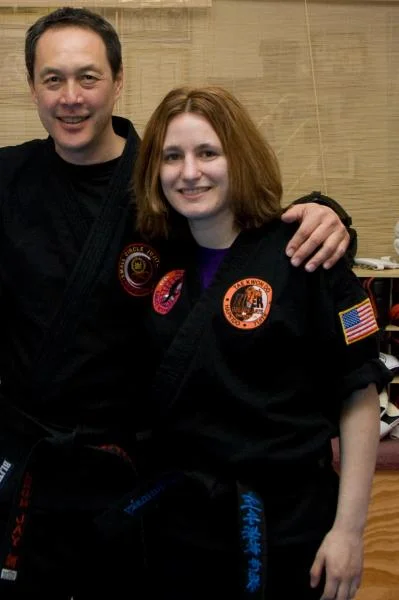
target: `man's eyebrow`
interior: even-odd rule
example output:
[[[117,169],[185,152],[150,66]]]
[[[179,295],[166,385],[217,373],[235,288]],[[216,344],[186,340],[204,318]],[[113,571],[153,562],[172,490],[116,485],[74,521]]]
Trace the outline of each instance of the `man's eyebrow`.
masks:
[[[55,67],[47,66],[49,67],[45,67],[39,72],[39,76],[43,77],[49,74],[59,75],[57,76],[63,75],[63,71],[62,70]],[[95,65],[91,63],[77,69],[76,74],[80,74],[88,71],[92,71],[99,72],[99,69]]]
[[[61,71],[60,70],[53,67],[45,67],[39,72],[39,76],[43,77],[51,73],[51,74],[60,75],[61,73]]]

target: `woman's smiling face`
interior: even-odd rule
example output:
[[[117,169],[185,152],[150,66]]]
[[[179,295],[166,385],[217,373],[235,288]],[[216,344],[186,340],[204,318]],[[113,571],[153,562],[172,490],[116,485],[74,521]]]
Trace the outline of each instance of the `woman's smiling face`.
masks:
[[[174,209],[190,221],[199,220],[211,220],[225,212],[230,215],[228,163],[219,138],[209,122],[203,116],[188,112],[177,115],[169,123],[164,141],[160,174],[160,179],[163,191],[168,201]]]

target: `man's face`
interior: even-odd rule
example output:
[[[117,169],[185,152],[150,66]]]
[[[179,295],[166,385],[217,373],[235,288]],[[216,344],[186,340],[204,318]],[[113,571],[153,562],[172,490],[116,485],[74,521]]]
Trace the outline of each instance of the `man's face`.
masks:
[[[29,82],[33,99],[38,108],[38,113],[43,125],[54,140],[57,153],[65,160],[77,164],[87,164],[107,161],[119,155],[118,139],[113,132],[111,119],[114,105],[120,95],[123,81],[122,71],[113,79],[111,68],[107,58],[105,45],[101,37],[91,30],[73,26],[46,30],[37,43],[34,68],[34,80]]]

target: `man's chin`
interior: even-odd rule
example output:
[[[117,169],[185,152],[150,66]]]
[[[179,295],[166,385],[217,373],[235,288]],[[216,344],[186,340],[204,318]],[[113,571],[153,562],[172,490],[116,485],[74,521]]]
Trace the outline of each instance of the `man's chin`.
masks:
[[[89,153],[89,144],[85,141],[81,141],[79,144],[76,140],[72,143],[67,143],[63,140],[61,141],[54,138],[55,147],[57,154],[63,159],[68,162],[77,164],[81,164],[87,162]]]

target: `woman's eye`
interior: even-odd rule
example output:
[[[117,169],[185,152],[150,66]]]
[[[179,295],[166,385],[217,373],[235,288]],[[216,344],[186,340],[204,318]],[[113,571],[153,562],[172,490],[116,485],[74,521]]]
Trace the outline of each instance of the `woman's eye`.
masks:
[[[200,156],[203,158],[212,158],[216,156],[216,152],[212,150],[205,150],[201,152]]]

